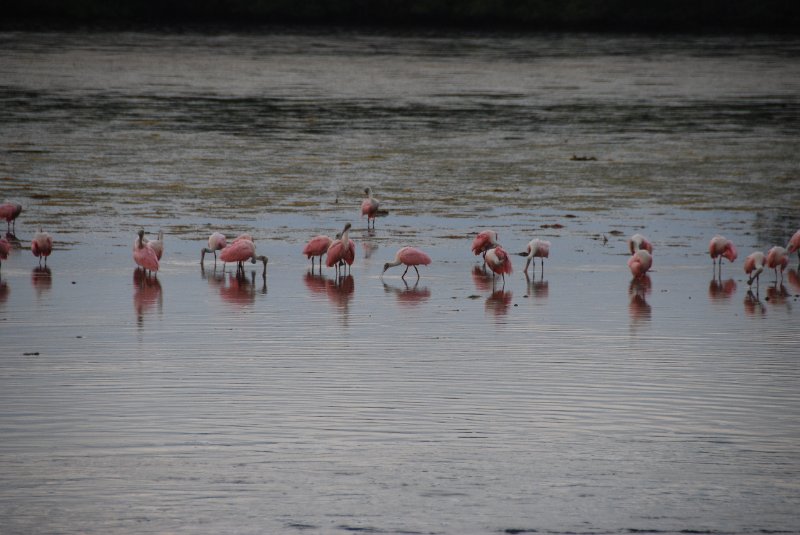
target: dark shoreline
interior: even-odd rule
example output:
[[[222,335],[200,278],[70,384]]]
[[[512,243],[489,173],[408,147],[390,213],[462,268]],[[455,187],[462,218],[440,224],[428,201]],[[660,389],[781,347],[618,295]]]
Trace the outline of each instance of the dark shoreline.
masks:
[[[327,1],[311,0],[304,2],[230,0],[225,2],[210,0],[165,0],[161,2],[142,0],[9,0],[4,7],[0,29],[76,29],[99,27],[133,28],[153,25],[202,27],[213,26],[248,29],[266,26],[345,27],[349,28],[477,30],[525,32],[558,31],[688,33],[747,33],[770,32],[793,34],[800,32],[800,3],[783,0],[765,0],[761,2],[729,0],[657,0],[647,3],[630,0],[609,0],[602,2],[583,0],[564,2],[553,0],[452,2],[445,0],[414,0],[405,2],[350,0]]]

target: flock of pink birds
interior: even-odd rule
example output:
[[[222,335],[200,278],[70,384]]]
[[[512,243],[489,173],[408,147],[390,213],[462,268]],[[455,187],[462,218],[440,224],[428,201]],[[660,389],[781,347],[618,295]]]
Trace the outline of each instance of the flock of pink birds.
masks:
[[[301,253],[311,260],[312,273],[317,257],[321,273],[323,255],[327,268],[336,267],[337,276],[341,270],[348,271],[355,258],[355,242],[348,237],[352,225],[348,222],[335,238],[324,235],[315,236],[306,245]],[[218,250],[221,262],[237,262],[237,271],[243,271],[245,262],[263,262],[262,276],[266,278],[267,256],[257,255],[255,241],[250,234],[241,234],[229,244],[223,234],[216,232],[208,238],[208,247],[201,249],[201,264],[206,254],[213,253],[216,262]],[[786,247],[775,246],[766,252],[756,251],[747,256],[744,263],[744,271],[749,276],[748,285],[758,281],[764,269],[774,269],[777,281],[779,269],[781,278],[789,262],[789,255],[797,251],[800,259],[800,229],[790,239]],[[511,255],[499,244],[497,231],[485,230],[476,235],[471,248],[474,255],[482,255],[486,267],[505,281],[505,275],[513,273]],[[133,245],[133,258],[137,266],[152,273],[157,272],[164,251],[163,232],[155,239],[147,239],[141,229]],[[653,247],[651,242],[642,234],[635,234],[627,241],[631,255],[627,262],[634,279],[642,278],[653,266]],[[418,248],[407,246],[398,250],[393,260],[384,264],[383,272],[394,266],[404,265],[403,280],[411,266],[420,277],[417,266],[431,264],[430,256]],[[722,258],[734,263],[738,255],[736,247],[730,239],[717,235],[710,240],[709,253],[715,266],[721,271]],[[551,242],[534,238],[528,243],[525,251],[517,254],[527,258],[524,271],[533,263],[534,273],[536,265],[535,259],[540,257],[542,273],[544,268],[544,259],[549,257]],[[45,264],[53,249],[53,238],[40,228],[31,241],[31,252]],[[367,218],[368,228],[374,228],[381,201],[373,197],[371,189],[366,187],[360,215]],[[23,209],[19,203],[0,203],[0,219],[6,219],[8,235],[15,231],[15,221]],[[5,260],[12,248],[8,239],[0,238],[0,261]]]

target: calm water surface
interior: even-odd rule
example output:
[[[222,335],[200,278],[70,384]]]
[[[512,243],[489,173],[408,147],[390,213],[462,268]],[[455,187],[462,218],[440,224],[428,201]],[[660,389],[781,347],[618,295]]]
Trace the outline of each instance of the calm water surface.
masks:
[[[1,33],[0,38],[0,180],[2,196],[25,205],[15,233],[25,249],[39,224],[55,236],[57,249],[43,270],[26,249],[14,250],[0,273],[0,519],[2,533],[800,533],[800,371],[796,331],[800,279],[795,255],[782,283],[766,272],[757,291],[749,292],[740,266],[746,253],[784,243],[799,226],[800,41],[795,38],[747,37],[431,34],[267,31],[259,32]],[[493,227],[509,250],[520,251],[533,236],[552,240],[552,257],[532,279],[522,274],[523,258],[504,285],[486,276],[469,249],[472,234]],[[253,265],[241,279],[209,260],[201,270],[198,251],[212,230],[252,233],[270,261],[266,280]],[[313,275],[299,251],[310,235],[336,232],[350,220],[358,251],[351,278]],[[135,232],[166,233],[166,254],[157,279],[141,278],[129,255]],[[642,231],[655,242],[655,269],[645,281],[633,282],[626,267],[626,236]],[[395,268],[381,278],[382,265],[404,244],[418,244],[435,258],[418,283]],[[705,250],[714,233],[725,234],[739,246],[740,259],[715,276]],[[361,190],[371,185],[389,212],[371,233],[357,216]]]

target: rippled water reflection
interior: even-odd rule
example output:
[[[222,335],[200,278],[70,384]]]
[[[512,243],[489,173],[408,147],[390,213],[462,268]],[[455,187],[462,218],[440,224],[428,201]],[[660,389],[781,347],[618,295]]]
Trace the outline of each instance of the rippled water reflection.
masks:
[[[740,255],[786,241],[796,228],[799,72],[797,39],[604,36],[389,35],[356,33],[95,33],[0,34],[0,99],[3,104],[0,173],[3,195],[26,205],[16,230],[23,246],[40,223],[55,236],[57,248],[44,269],[28,251],[16,249],[0,271],[0,516],[4,533],[244,533],[307,532],[463,533],[798,532],[800,404],[795,328],[799,287],[796,255],[782,283],[765,271],[758,289],[748,290],[740,259],[716,277],[705,251],[708,238],[719,231],[738,243]],[[543,272],[525,276],[521,257],[504,286],[485,274],[468,249],[472,233],[492,226],[512,253],[536,236],[554,242]],[[251,232],[270,261],[266,280],[250,265],[242,277],[198,257],[210,231]],[[352,220],[358,255],[350,277],[311,274],[301,243],[314,234],[338,230]],[[129,249],[138,227],[167,233],[163,268],[154,279],[135,272]],[[641,281],[630,281],[624,237],[639,230],[655,241],[655,269]],[[381,268],[407,242],[422,247],[435,259],[418,280]],[[372,233],[356,215],[363,186],[371,185],[389,211]]]

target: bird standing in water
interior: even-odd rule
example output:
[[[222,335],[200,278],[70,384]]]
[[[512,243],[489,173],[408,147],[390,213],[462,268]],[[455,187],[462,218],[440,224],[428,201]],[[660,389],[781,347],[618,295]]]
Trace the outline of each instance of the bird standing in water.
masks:
[[[340,261],[343,261],[347,266],[351,266],[355,258],[355,243],[349,237],[349,232],[352,224],[346,223],[340,237],[333,241],[327,251],[326,262],[327,267],[337,266],[337,274],[338,274]]]
[[[0,219],[5,219],[7,222],[7,233],[13,234],[15,231],[15,221],[23,209],[21,204],[8,202],[6,203],[0,204]],[[12,221],[13,222],[13,233],[12,231]]]
[[[367,187],[364,191],[366,196],[363,200],[361,206],[361,216],[367,215],[368,229],[370,228],[370,220],[372,220],[372,228],[374,229],[376,217],[380,203],[380,201],[372,196],[371,188]]]
[[[148,270],[151,272],[157,272],[159,269],[159,261],[156,252],[149,246],[144,237],[144,229],[139,229],[138,236],[135,241],[133,251],[133,257],[136,264],[144,270]]]
[[[256,255],[256,247],[253,241],[242,236],[240,236],[229,245],[222,250],[219,258],[224,262],[237,262],[237,271],[244,272],[244,262],[249,260],[253,265],[258,261],[263,262],[263,267],[262,278],[266,278],[266,273],[268,258],[262,255]]]
[[[800,260],[800,230],[798,230],[790,239],[787,245],[786,249],[789,254],[796,252],[798,253],[798,260]]]
[[[778,278],[778,269],[780,268],[781,281],[783,278],[783,273],[789,262],[789,255],[786,248],[779,246],[774,246],[768,251],[766,259],[766,267],[774,269],[776,277],[776,283]]]
[[[745,258],[744,265],[744,272],[750,276],[748,280],[748,286],[751,286],[754,280],[758,283],[759,277],[765,267],[766,258],[763,252],[758,251],[750,254]]]
[[[39,265],[41,265],[42,258],[44,258],[45,266],[47,265],[47,257],[52,253],[53,243],[53,239],[48,233],[43,231],[40,226],[38,233],[35,234],[31,243],[31,250],[33,255],[39,258]]]
[[[528,267],[533,261],[533,271],[535,275],[535,258],[537,257],[541,258],[541,272],[543,277],[543,270],[544,258],[548,258],[551,243],[548,241],[537,239],[533,239],[528,244],[525,252],[518,255],[528,257],[525,266],[524,271],[527,272]]]
[[[203,263],[205,254],[208,253],[213,253],[214,256],[215,266],[217,257],[216,251],[224,249],[227,245],[226,241],[226,237],[222,234],[218,232],[213,232],[210,236],[208,240],[208,247],[201,250],[201,264]]]
[[[722,236],[717,235],[712,238],[709,243],[709,253],[712,259],[712,263],[716,264],[719,257],[719,271],[721,275],[722,257],[727,258],[730,262],[734,262],[738,256],[737,251],[732,241]]]
[[[627,263],[634,278],[638,279],[644,276],[649,271],[652,266],[652,255],[645,249],[639,249],[630,257]]]
[[[486,251],[485,258],[486,265],[488,265],[494,274],[501,274],[504,283],[504,274],[511,274],[513,270],[510,257],[506,251],[499,245]]]
[[[421,277],[416,265],[429,265],[431,261],[430,257],[425,253],[419,249],[407,246],[398,250],[393,261],[384,264],[383,273],[384,273],[390,268],[402,264],[403,264],[407,267],[401,276],[402,279],[404,279],[409,267],[414,267],[418,278]]]
[[[645,250],[652,255],[653,251],[652,243],[648,239],[642,235],[637,233],[632,236],[628,241],[628,244],[631,255],[632,254],[639,250]]]
[[[319,261],[320,273],[322,266],[322,258],[327,252],[334,240],[325,235],[317,235],[310,240],[305,246],[302,253],[312,260],[312,273],[314,269],[314,258],[319,256]]]

